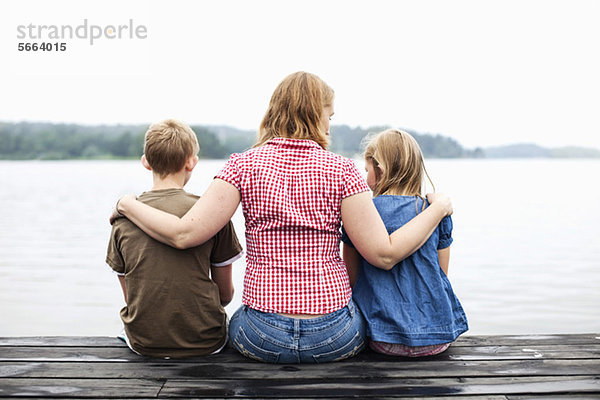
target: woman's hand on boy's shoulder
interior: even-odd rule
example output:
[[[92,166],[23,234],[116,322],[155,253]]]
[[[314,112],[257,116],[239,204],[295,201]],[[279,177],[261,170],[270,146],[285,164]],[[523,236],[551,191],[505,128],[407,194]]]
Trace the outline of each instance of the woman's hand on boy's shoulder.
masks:
[[[125,215],[124,215],[120,212],[119,207],[120,202],[128,197],[131,198],[136,199],[138,198],[134,195],[126,195],[122,197],[116,202],[116,203],[109,218],[109,221],[112,226],[117,219],[121,218],[125,218]]]
[[[453,208],[451,200],[449,196],[443,193],[427,193],[426,197],[429,203],[433,205],[434,204],[444,210],[446,216],[452,215],[453,211]]]

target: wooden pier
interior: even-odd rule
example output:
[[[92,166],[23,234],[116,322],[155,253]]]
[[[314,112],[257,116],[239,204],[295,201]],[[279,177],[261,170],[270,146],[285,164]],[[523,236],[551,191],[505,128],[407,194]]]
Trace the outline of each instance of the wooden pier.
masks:
[[[575,335],[513,336],[466,336],[461,338],[443,354],[425,359],[392,358],[367,351],[352,359],[336,363],[313,365],[275,365],[256,362],[243,357],[230,348],[221,354],[205,357],[171,360],[141,357],[134,354],[118,339],[105,337],[26,337],[0,338],[0,398],[140,398],[144,399],[167,398],[369,398],[385,399],[400,398],[473,399],[600,399],[600,334],[579,334]]]

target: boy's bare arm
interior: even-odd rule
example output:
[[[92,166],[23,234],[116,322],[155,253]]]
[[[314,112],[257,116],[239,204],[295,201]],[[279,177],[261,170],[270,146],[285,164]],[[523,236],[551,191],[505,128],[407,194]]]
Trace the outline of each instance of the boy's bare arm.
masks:
[[[118,275],[119,282],[121,286],[123,293],[125,302],[127,305],[127,291],[125,281],[125,277],[122,275]]]
[[[234,289],[232,278],[232,264],[228,264],[230,265],[215,267],[211,267],[211,275],[212,279],[217,285],[219,289],[219,293],[221,305],[224,306],[228,305],[231,301],[233,299]]]

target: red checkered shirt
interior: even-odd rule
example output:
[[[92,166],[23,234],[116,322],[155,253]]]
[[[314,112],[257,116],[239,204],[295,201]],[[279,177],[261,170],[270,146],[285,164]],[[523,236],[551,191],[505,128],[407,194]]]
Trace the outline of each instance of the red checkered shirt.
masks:
[[[274,138],[262,146],[237,154],[232,154],[226,165],[216,177],[231,183],[239,190],[246,224],[246,257],[247,261],[242,302],[252,308],[260,311],[297,314],[326,314],[342,308],[350,301],[351,291],[346,268],[340,256],[341,200],[347,196],[370,190],[352,160],[322,149],[316,142],[310,140]]]

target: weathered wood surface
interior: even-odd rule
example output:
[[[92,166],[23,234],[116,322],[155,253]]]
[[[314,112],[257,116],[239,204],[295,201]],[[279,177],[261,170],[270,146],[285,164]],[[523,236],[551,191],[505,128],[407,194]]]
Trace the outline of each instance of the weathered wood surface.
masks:
[[[277,365],[265,364],[246,359],[230,348],[215,356],[165,360],[134,355],[119,339],[103,337],[42,337],[0,338],[0,398],[213,398],[374,398],[383,399],[406,398],[521,400],[530,399],[600,399],[600,334],[580,334],[576,335],[513,336],[467,336],[460,339],[443,354],[428,358],[414,359],[387,357],[367,350],[355,358],[336,363],[315,365]]]

